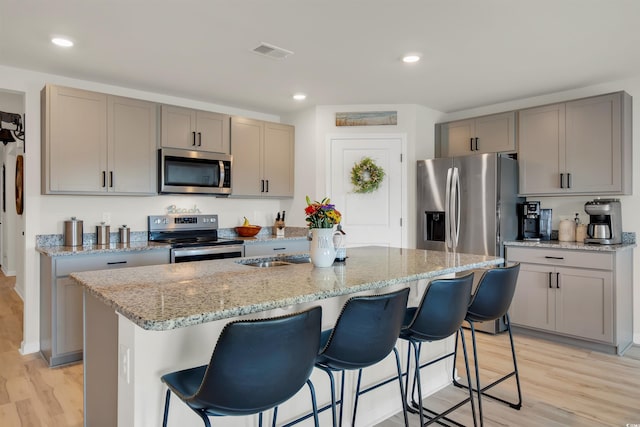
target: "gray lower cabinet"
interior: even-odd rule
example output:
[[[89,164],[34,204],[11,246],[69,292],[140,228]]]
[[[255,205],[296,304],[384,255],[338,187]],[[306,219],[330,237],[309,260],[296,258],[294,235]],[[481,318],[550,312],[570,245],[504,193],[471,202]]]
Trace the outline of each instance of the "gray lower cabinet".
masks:
[[[44,254],[40,255],[40,351],[50,366],[55,366],[81,360],[83,353],[83,288],[68,276],[73,272],[109,269],[169,263],[169,249],[156,249],[146,251],[52,257]]]
[[[508,262],[520,262],[521,266],[516,290],[510,310],[511,322],[515,326],[591,343],[593,347],[622,354],[632,343],[632,250],[602,252],[539,248],[506,247],[506,258]]]
[[[292,239],[280,240],[276,239],[262,242],[252,242],[249,244],[245,244],[245,257],[262,256],[268,256],[280,254],[299,252],[309,252],[309,241],[305,239],[294,240]]]

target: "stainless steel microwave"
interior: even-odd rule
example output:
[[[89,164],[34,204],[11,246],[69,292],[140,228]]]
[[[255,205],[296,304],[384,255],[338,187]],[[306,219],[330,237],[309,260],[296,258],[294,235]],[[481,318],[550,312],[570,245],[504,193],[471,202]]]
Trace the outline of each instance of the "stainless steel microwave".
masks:
[[[208,194],[226,196],[231,195],[231,178],[232,156],[227,154],[164,148],[159,150],[159,193],[188,194]]]

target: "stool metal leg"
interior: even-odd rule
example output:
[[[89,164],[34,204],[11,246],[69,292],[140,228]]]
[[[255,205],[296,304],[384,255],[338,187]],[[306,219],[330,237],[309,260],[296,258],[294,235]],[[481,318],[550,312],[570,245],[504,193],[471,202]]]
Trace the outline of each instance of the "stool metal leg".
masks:
[[[318,414],[317,401],[315,391],[315,389],[312,382],[308,378],[307,383],[310,391],[312,402],[312,406],[314,419],[314,423],[315,427],[319,427],[319,421]],[[275,417],[274,419],[274,424],[275,422]]]
[[[509,316],[507,312],[506,317],[506,324],[509,337],[513,364],[513,371],[503,376],[491,383],[481,388],[481,393],[485,396],[493,399],[508,405],[512,408],[517,410],[521,409],[522,403],[522,396],[520,380],[513,337]],[[486,392],[496,385],[512,377],[515,376],[518,398],[516,402],[511,402]],[[475,329],[473,326],[473,322],[468,322],[472,333],[474,355],[476,370],[477,373],[477,367]],[[460,383],[454,379],[454,385],[465,388],[469,386]],[[479,381],[473,390],[478,393]],[[480,377],[476,374],[477,382]],[[455,369],[455,355],[454,357],[454,371]]]
[[[170,403],[171,390],[168,389],[166,395],[164,412],[163,421],[163,427],[167,427],[168,415]]]
[[[414,348],[415,362],[414,379],[412,385],[412,399],[411,404],[414,408],[408,407],[408,411],[420,414],[420,421],[423,426],[429,425],[436,422],[440,424],[445,425],[442,420],[460,427],[465,427],[458,422],[447,417],[451,413],[465,404],[470,402],[474,427],[478,425],[478,419],[473,401],[473,390],[470,386],[468,389],[469,397],[448,408],[444,411],[439,413],[424,407],[422,404],[423,397],[422,396],[420,369],[455,355],[454,351],[422,365],[420,365],[421,342],[416,342],[409,340],[410,345]],[[463,352],[465,363],[467,380],[470,384],[471,381],[466,342],[462,336]],[[408,403],[408,387],[405,392],[405,398]],[[415,400],[415,395],[416,387],[418,392],[418,401]],[[426,423],[423,418],[427,418]],[[406,385],[408,386],[408,377]],[[409,361],[407,365],[409,368]]]

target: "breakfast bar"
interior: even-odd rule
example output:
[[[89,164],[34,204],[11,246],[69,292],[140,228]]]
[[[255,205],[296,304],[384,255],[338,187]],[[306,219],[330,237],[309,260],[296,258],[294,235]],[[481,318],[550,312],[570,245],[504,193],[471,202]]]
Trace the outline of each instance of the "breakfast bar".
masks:
[[[234,319],[271,317],[299,311],[319,304],[323,309],[323,329],[331,328],[347,299],[356,294],[385,293],[408,286],[412,289],[409,304],[417,305],[430,278],[475,269],[487,268],[503,263],[503,258],[447,252],[371,246],[349,249],[347,262],[316,269],[303,254],[266,258],[248,258],[184,263],[76,273],[70,276],[84,287],[84,323],[85,425],[134,426],[161,425],[165,389],[159,378],[164,374],[175,370],[207,364],[222,328]],[[401,410],[399,398],[388,399],[390,392],[396,397],[398,390],[391,385],[372,392],[361,400],[360,423],[372,426]],[[278,421],[285,422],[310,410],[308,394],[303,391],[280,407]],[[169,426],[196,425],[201,421],[185,406],[176,404],[171,410]],[[450,382],[451,365],[429,372],[428,392],[433,392]],[[394,361],[365,372],[363,379],[371,384],[391,376],[394,371]],[[315,372],[312,377],[318,393],[319,406],[329,402],[327,377]],[[452,339],[428,347],[424,358],[433,358],[453,347]],[[215,422],[220,425],[256,425],[253,417],[225,417]],[[325,412],[320,419],[322,425],[330,425],[330,414]],[[352,402],[345,402],[345,410],[349,412]]]

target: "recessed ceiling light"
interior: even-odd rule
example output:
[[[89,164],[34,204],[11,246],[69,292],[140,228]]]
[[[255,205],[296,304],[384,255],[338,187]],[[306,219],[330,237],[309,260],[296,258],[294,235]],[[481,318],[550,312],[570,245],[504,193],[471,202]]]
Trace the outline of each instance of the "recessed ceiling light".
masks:
[[[421,58],[420,55],[416,54],[408,54],[404,56],[403,55],[402,61],[406,63],[414,63],[420,61]]]
[[[306,94],[300,93],[298,93],[293,95],[293,99],[298,100],[296,101],[301,101],[306,99]]]
[[[58,46],[65,47],[71,47],[75,44],[72,41],[66,38],[59,37],[55,37],[51,39],[52,43]]]

